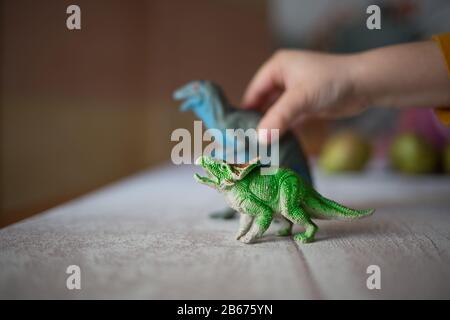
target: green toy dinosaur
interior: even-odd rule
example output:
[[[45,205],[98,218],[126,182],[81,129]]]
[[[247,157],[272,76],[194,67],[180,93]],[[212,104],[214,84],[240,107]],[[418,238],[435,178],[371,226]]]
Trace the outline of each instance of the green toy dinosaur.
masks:
[[[291,234],[293,222],[306,228],[305,232],[296,234],[293,239],[306,243],[314,241],[314,236],[318,228],[310,219],[330,219],[353,220],[371,215],[375,209],[361,210],[355,210],[346,207],[322,196],[293,171],[289,169],[281,168],[276,169],[268,175],[262,175],[260,170],[255,170],[262,166],[258,159],[242,165],[231,164],[205,156],[196,159],[196,165],[200,165],[209,176],[205,177],[195,174],[194,178],[198,181],[213,188],[224,194],[227,202],[230,207],[241,213],[240,226],[236,239],[246,243],[250,243],[262,235],[270,225],[274,217],[281,220],[282,227],[277,234],[281,236],[287,236]]]

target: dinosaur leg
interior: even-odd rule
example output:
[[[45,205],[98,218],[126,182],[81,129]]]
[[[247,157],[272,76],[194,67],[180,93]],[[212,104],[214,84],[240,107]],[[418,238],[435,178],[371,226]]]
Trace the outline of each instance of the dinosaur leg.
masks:
[[[249,243],[253,242],[257,238],[262,236],[262,235],[267,229],[269,227],[273,217],[273,213],[271,209],[264,204],[248,200],[242,206],[244,213],[255,217],[252,225],[249,231],[245,235],[240,238],[240,241],[244,243]]]
[[[248,232],[251,226],[254,219],[254,217],[248,214],[241,213],[240,216],[240,223],[239,230],[236,236],[236,240],[239,240],[242,236]]]
[[[281,213],[284,217],[292,222],[300,225],[305,227],[305,232],[296,234],[294,237],[295,240],[305,243],[314,241],[314,236],[318,228],[311,220],[309,216],[305,210],[299,205],[301,203],[300,194],[300,185],[299,180],[293,177],[287,179],[282,183],[280,193],[280,202],[282,210]]]
[[[287,236],[291,235],[292,231],[292,227],[293,225],[291,221],[281,216],[279,219],[281,226],[281,228],[277,231],[276,235],[281,236]]]
[[[226,208],[221,210],[213,212],[209,214],[209,217],[215,219],[232,219],[236,216],[236,212],[234,209],[230,208]]]
[[[292,210],[291,215],[295,218],[291,219],[296,223],[305,227],[305,232],[294,235],[294,239],[303,243],[313,242],[314,240],[315,233],[317,232],[318,228],[305,213],[305,211],[301,208],[296,208]]]

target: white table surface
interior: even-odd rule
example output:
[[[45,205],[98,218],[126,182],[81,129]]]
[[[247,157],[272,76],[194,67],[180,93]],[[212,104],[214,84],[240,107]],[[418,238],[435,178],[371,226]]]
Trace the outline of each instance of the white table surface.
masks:
[[[323,194],[356,207],[376,207],[377,211],[372,217],[354,222],[318,221],[319,229],[316,243],[298,244],[290,238],[273,236],[274,225],[260,242],[248,246],[233,239],[239,225],[237,220],[212,220],[207,217],[208,212],[225,206],[222,197],[215,191],[193,181],[192,174],[196,169],[190,166],[167,166],[151,171],[142,173],[38,215],[0,230],[0,298],[45,298],[70,299],[89,298],[188,299],[220,299],[385,298],[450,298],[450,177],[403,177],[375,168],[361,175],[327,176],[315,171],[317,189]],[[76,264],[81,268],[81,290],[68,290],[66,286],[66,267]],[[369,265],[378,265],[381,270],[381,290],[369,290],[366,286],[366,270]]]

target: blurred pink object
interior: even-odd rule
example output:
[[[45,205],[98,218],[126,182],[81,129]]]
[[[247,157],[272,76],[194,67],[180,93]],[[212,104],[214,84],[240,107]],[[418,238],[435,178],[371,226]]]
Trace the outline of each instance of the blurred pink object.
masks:
[[[436,116],[432,108],[418,108],[408,110],[402,113],[399,120],[398,132],[414,132],[419,134],[440,149],[450,138],[450,127],[442,124]]]

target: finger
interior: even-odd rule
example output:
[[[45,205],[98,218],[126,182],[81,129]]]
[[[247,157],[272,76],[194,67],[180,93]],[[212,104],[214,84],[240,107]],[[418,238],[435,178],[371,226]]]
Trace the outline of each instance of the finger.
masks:
[[[279,99],[283,92],[279,89],[275,89],[260,99],[257,105],[257,107],[251,108],[249,109],[254,109],[262,113],[264,113]]]
[[[307,113],[303,113],[297,117],[291,125],[291,128],[294,128],[302,126],[305,123],[309,121],[314,118],[313,114]]]
[[[268,108],[276,103],[276,101],[280,98],[283,93],[284,92],[280,89],[278,88],[274,90],[269,94],[265,97],[264,101],[261,101],[261,103],[259,107],[258,108],[259,110],[264,112],[267,111]]]
[[[246,90],[243,98],[242,105],[245,108],[257,108],[264,104],[264,101],[273,94],[279,93],[283,86],[281,75],[278,64],[274,58],[271,58],[261,67],[251,81]]]
[[[305,100],[304,95],[300,92],[285,92],[266,113],[263,117],[258,126],[258,138],[261,143],[268,143],[272,142],[270,131],[274,129],[279,129],[279,137],[281,138],[298,117],[301,111],[300,111],[305,104]],[[265,129],[267,130],[260,130]]]

